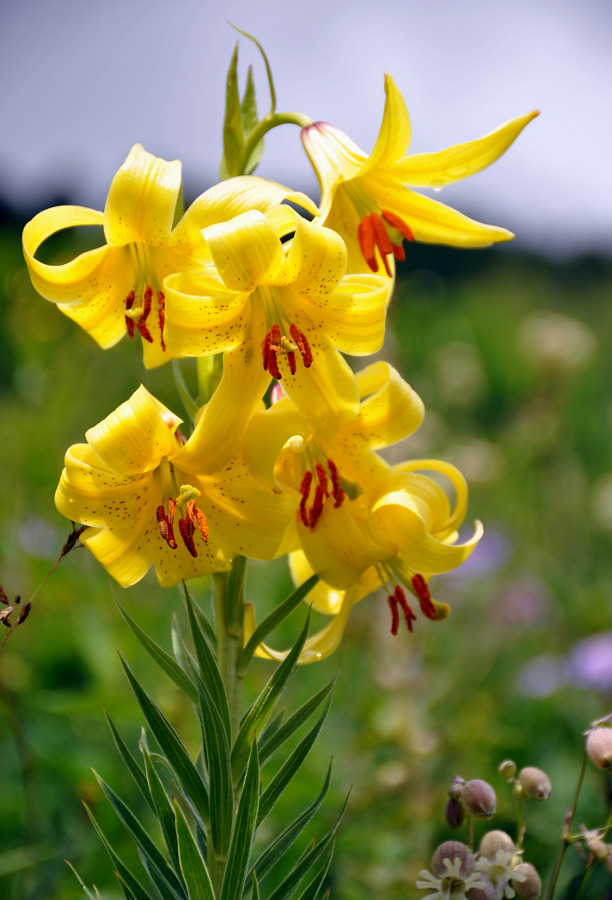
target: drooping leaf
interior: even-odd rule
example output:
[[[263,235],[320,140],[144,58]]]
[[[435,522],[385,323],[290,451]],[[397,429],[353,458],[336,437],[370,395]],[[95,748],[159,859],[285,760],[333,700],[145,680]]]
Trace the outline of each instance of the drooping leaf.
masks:
[[[243,676],[256,649],[274,629],[286,619],[307,595],[319,580],[318,575],[315,574],[297,588],[280,604],[270,613],[256,629],[243,650],[240,657],[238,669]]]
[[[94,770],[94,775],[118,817],[139,848],[148,865],[153,880],[161,894],[169,899],[188,900],[185,889],[159,849],[125,803]],[[167,885],[167,891],[163,885]]]
[[[314,726],[305,736],[271,780],[268,786],[261,796],[259,808],[258,825],[263,821],[300,768],[318,737],[327,717],[331,703],[330,697],[322,714]]]
[[[228,854],[221,895],[221,900],[234,900],[242,896],[242,891],[251,853],[257,817],[259,794],[259,769],[256,740],[252,743],[243,786],[236,813],[235,822]]]
[[[232,752],[232,770],[237,781],[254,738],[255,733],[262,730],[280,697],[295,671],[298,659],[306,639],[310,623],[310,609],[305,624],[294,646],[286,658],[278,667],[242,721],[239,733]]]
[[[153,734],[166,757],[193,808],[200,817],[203,825],[209,821],[209,800],[207,788],[201,776],[176,732],[161,711],[140,685],[124,658],[120,656],[121,662],[135,694],[136,698]]]
[[[216,900],[208,870],[179,805],[175,800],[176,831],[178,838],[178,844],[181,870],[187,886],[189,900]]]
[[[193,702],[197,702],[197,691],[193,683],[177,662],[142,630],[122,607],[115,596],[115,601],[122,616],[132,631],[153,659],[171,679]]]

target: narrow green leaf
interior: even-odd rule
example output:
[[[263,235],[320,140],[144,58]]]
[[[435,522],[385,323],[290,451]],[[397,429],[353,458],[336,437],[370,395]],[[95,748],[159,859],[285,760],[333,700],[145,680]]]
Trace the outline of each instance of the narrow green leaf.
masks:
[[[167,849],[176,870],[180,869],[174,811],[162,782],[156,770],[150,754],[145,749],[143,753],[149,790],[154,806],[154,810],[161,827]]]
[[[325,881],[333,856],[335,848],[335,837],[330,844],[323,858],[323,865],[321,869],[309,883],[297,900],[317,900]]]
[[[259,742],[260,763],[262,767],[276,750],[280,748],[317,710],[334,689],[335,677],[330,683],[307,701],[280,727],[273,733],[269,735],[263,733]]]
[[[305,624],[294,646],[286,658],[278,667],[244,718],[232,752],[232,770],[236,779],[240,774],[256,732],[262,729],[295,671],[299,657],[307,636],[310,623],[310,609]]]
[[[120,656],[121,662],[143,713],[160,747],[167,758],[189,801],[204,823],[209,822],[209,799],[205,783],[175,731],[159,708],[139,684],[124,658]]]
[[[237,70],[238,58],[238,42],[232,55],[228,70],[226,82],[226,100],[223,130],[223,157],[221,165],[221,179],[225,181],[226,178],[242,174],[240,170],[241,159],[244,145]]]
[[[300,768],[318,737],[327,717],[331,703],[330,697],[322,714],[314,726],[301,741],[272,779],[260,798],[258,825],[263,821]]]
[[[271,69],[269,61],[265,52],[261,44],[250,34],[232,25],[234,29],[254,43],[257,47],[263,59],[266,69],[271,99],[271,106],[269,115],[271,115],[275,112],[276,104],[276,94]]]
[[[142,887],[138,881],[117,855],[96,820],[88,806],[84,804],[85,808],[95,830],[108,853],[116,870],[118,875],[129,889],[136,900],[151,900],[150,895]]]
[[[314,802],[297,817],[266,849],[255,862],[253,870],[257,872],[260,882],[291,847],[320,808],[328,792],[331,778],[332,764],[330,763],[324,785],[319,795]]]
[[[188,651],[181,633],[181,632],[175,611],[173,613],[171,623],[171,632],[172,650],[175,660],[181,668],[188,676],[191,671],[191,655]]]
[[[251,852],[255,830],[257,815],[259,795],[259,768],[257,750],[257,743],[253,741],[249,757],[244,783],[237,810],[227,861],[221,895],[221,900],[234,900],[242,895],[242,890]]]
[[[208,871],[205,862],[195,841],[179,805],[175,801],[174,808],[181,870],[187,886],[189,900],[215,900],[214,892]]]
[[[259,123],[252,66],[249,66],[246,87],[241,106],[243,127],[243,131],[245,136],[245,151],[246,149],[246,143],[252,131]],[[262,138],[256,145],[251,152],[248,159],[244,160],[244,174],[250,174],[254,171],[261,160],[264,148],[264,139]]]
[[[191,421],[194,422],[198,411],[198,406],[191,394],[184,378],[179,359],[172,359],[172,369],[176,388],[182,403]]]
[[[95,895],[88,889],[81,878],[76,870],[68,860],[65,860],[66,863],[72,871],[89,900],[99,900],[100,895],[96,887],[94,885]]]
[[[185,603],[187,610],[190,628],[202,680],[214,704],[224,729],[228,743],[231,738],[231,725],[227,697],[221,676],[215,660],[204,636],[195,613],[191,597],[185,591]]]
[[[243,676],[254,653],[261,642],[279,625],[287,618],[307,595],[312,588],[317,584],[319,577],[315,574],[301,585],[270,613],[256,629],[243,650],[240,657],[238,669],[241,676]]]
[[[184,595],[189,597],[201,628],[203,634],[214,657],[216,657],[217,647],[217,639],[216,632],[208,617],[200,605],[196,602],[187,589],[187,585],[183,581],[183,587]]]
[[[286,709],[283,708],[273,717],[266,724],[262,731],[258,742],[260,757],[260,766],[261,764],[261,749],[278,731],[283,723],[286,713]]]
[[[215,704],[203,682],[198,681],[201,715],[201,722],[207,755],[210,792],[210,828],[212,848],[217,856],[224,856],[227,851],[232,830],[234,799],[233,793],[230,749],[227,732]]]
[[[145,775],[125,744],[105,708],[103,708],[104,713],[115,743],[120,754],[123,760],[149,807],[153,808],[152,800]]]
[[[252,883],[251,900],[259,900],[260,895],[259,890],[257,878],[255,872],[253,872],[252,877]]]
[[[348,804],[348,795],[339,816],[331,831],[311,847],[300,859],[294,868],[268,898],[268,900],[289,900],[301,881],[312,867],[319,862],[335,839],[340,824]]]
[[[165,897],[181,900],[187,900],[185,889],[159,849],[124,802],[94,770],[94,775],[118,817],[141,851],[151,870],[151,878]],[[170,890],[165,890],[161,882],[165,882]]]
[[[115,596],[115,601],[122,616],[132,631],[153,659],[171,679],[193,702],[197,702],[197,691],[193,683],[183,670],[174,659],[146,634],[124,610]]]
[[[117,870],[115,870],[114,873],[116,877],[122,892],[125,900],[137,900],[137,898],[133,892],[128,888],[125,882]]]

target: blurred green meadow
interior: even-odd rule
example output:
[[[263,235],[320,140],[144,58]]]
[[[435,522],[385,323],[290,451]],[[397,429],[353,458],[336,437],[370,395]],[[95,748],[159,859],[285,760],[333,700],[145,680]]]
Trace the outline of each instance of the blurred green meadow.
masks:
[[[411,245],[391,307],[385,355],[423,397],[428,412],[422,429],[390,458],[439,457],[456,463],[471,484],[467,530],[476,518],[485,523],[485,537],[470,561],[460,571],[433,581],[435,597],[452,604],[452,617],[438,624],[419,618],[413,633],[390,634],[390,613],[384,596],[370,596],[353,610],[342,655],[299,670],[290,689],[294,703],[328,682],[341,661],[332,712],[307,764],[266,823],[268,834],[316,797],[333,755],[332,789],[308,836],[329,827],[353,786],[329,878],[333,897],[343,900],[422,897],[414,883],[438,842],[452,837],[443,816],[452,775],[488,779],[498,792],[498,812],[492,826],[515,832],[515,809],[510,789],[496,772],[503,758],[545,769],[554,784],[550,801],[528,804],[526,855],[547,881],[580,768],[585,728],[612,707],[612,261],[595,257],[552,261],[506,247],[475,252]],[[38,594],[29,617],[0,651],[0,898],[6,900],[71,900],[85,896],[64,859],[108,899],[120,897],[110,862],[83,809],[85,800],[127,862],[138,868],[137,854],[96,783],[92,767],[148,821],[147,812],[119,757],[104,717],[104,707],[137,756],[142,718],[118,662],[119,648],[195,754],[200,734],[189,704],[155,666],[121,618],[114,597],[168,651],[172,618],[185,625],[179,590],[162,590],[151,575],[129,591],[120,590],[83,548],[65,558]],[[124,341],[106,353],[31,288],[21,253],[21,221],[5,212],[0,228],[0,581],[8,596],[28,600],[57,557],[71,529],[52,504],[64,452],[133,392],[141,381],[176,413],[182,411],[168,367],[143,373],[139,345]],[[248,587],[259,617],[292,589],[285,563],[252,565]],[[576,819],[591,829],[603,825],[610,811],[611,780],[589,765]],[[570,847],[556,897],[574,898],[586,861]],[[65,233],[47,252],[56,261],[80,251],[82,236]],[[584,898],[612,897],[612,877],[602,869],[595,871]],[[246,691],[252,697],[274,670],[270,663],[254,661]],[[305,620],[303,607],[275,639],[287,646]],[[193,585],[194,596],[207,607],[210,585],[205,578]]]

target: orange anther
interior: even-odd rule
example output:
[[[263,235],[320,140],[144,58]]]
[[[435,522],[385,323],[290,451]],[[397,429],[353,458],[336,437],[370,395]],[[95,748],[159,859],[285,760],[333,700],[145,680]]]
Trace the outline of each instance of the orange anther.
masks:
[[[408,630],[412,633],[413,629],[412,621],[417,621],[413,611],[407,602],[405,594],[400,585],[396,586],[394,594],[397,602],[402,609]]]
[[[398,632],[399,626],[399,620],[398,603],[396,598],[394,594],[387,596],[387,601],[389,605],[392,615],[391,634],[395,636]]]

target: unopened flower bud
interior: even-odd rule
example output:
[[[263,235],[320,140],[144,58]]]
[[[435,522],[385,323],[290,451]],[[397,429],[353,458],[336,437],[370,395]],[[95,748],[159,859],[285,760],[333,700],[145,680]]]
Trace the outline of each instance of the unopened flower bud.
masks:
[[[536,900],[541,893],[542,885],[540,877],[534,866],[528,863],[521,863],[512,870],[513,874],[511,878],[513,887],[517,895],[524,900]]]
[[[551,782],[547,774],[541,769],[534,767],[525,767],[519,772],[518,779],[518,784],[525,799],[530,799],[545,800],[549,798],[551,793],[552,787]]]
[[[455,774],[450,790],[449,788],[448,794],[451,799],[458,799],[461,795],[462,790],[465,784],[465,780],[456,775]]]
[[[512,760],[504,760],[499,764],[498,769],[499,773],[505,780],[509,781],[513,778],[516,773],[517,769],[516,763]]]
[[[464,810],[458,799],[450,798],[446,806],[445,817],[450,828],[454,830],[460,828],[464,820]]]
[[[432,858],[431,865],[432,872],[439,877],[447,874],[447,868],[444,864],[444,860],[448,860],[451,864],[458,858],[461,862],[460,874],[464,879],[474,871],[474,859],[473,855],[469,849],[464,843],[457,841],[448,841],[441,844],[436,850]]]
[[[465,894],[466,900],[497,900],[498,894],[496,889],[490,880],[482,878],[481,881],[483,885],[482,887],[472,887],[467,890]]]
[[[492,817],[496,810],[496,795],[494,789],[486,781],[479,779],[476,779],[466,782],[461,793],[461,802],[464,807],[466,813],[471,817],[482,820],[486,820]]]
[[[612,773],[612,728],[604,726],[595,728],[588,733],[586,743],[586,750],[592,762],[599,768]]]
[[[495,860],[498,851],[501,850],[508,853],[514,853],[515,849],[515,845],[512,839],[506,832],[499,830],[493,830],[485,834],[480,843],[480,855],[490,860]]]

